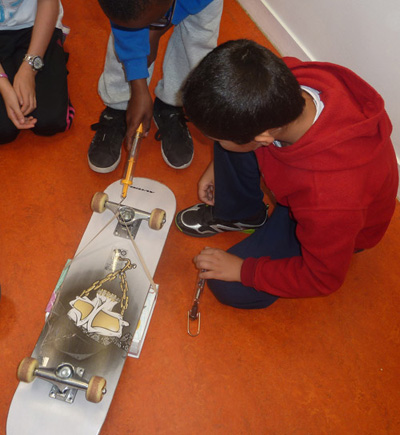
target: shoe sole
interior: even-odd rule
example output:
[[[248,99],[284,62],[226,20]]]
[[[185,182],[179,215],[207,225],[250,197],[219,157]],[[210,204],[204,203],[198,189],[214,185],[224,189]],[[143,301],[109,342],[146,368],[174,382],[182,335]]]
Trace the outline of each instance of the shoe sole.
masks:
[[[190,166],[193,160],[194,155],[194,151],[193,151],[191,160],[187,163],[181,166],[175,166],[170,163],[164,153],[162,147],[162,138],[161,141],[161,152],[163,159],[168,166],[174,169],[184,169]],[[158,130],[159,128],[159,127],[154,116],[153,115],[153,120],[157,128]]]
[[[115,170],[119,164],[121,159],[121,152],[116,162],[111,166],[106,168],[98,167],[94,165],[90,162],[89,157],[88,158],[88,162],[90,169],[91,169],[95,172],[105,174],[105,173],[109,173]]]
[[[192,237],[201,238],[211,237],[221,233],[218,232],[210,234],[191,233],[187,232],[181,228],[178,224],[176,217],[175,218],[175,224],[178,230],[184,234]]]
[[[178,167],[171,164],[166,157],[163,151],[162,146],[161,147],[161,152],[163,159],[168,166],[175,169],[184,169],[190,166],[193,160],[193,154],[191,159],[188,163]]]
[[[195,233],[191,233],[187,232],[180,227],[177,221],[176,216],[175,219],[175,224],[178,230],[184,234],[192,237],[201,238],[211,237],[219,234],[228,233],[232,233],[237,232],[244,233],[249,235],[253,234],[256,230],[255,228],[236,230],[230,230],[206,234]]]

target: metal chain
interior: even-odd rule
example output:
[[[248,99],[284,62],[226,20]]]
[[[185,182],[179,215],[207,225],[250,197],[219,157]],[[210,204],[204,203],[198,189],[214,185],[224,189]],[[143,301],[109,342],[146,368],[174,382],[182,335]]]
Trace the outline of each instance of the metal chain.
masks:
[[[117,278],[118,274],[120,277],[120,285],[122,294],[121,301],[121,315],[123,316],[128,306],[129,301],[128,292],[128,287],[126,277],[126,271],[137,266],[132,264],[128,258],[123,258],[119,257],[118,260],[121,261],[127,261],[124,267],[114,272],[112,272],[107,275],[102,279],[94,282],[91,287],[85,290],[81,293],[80,297],[89,296],[90,293],[100,288],[104,283],[112,281]]]

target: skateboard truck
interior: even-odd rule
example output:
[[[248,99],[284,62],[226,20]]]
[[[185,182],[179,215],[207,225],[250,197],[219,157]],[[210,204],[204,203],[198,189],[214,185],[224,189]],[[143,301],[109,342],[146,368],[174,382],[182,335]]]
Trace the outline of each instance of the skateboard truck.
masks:
[[[78,367],[75,369],[71,364],[65,363],[61,363],[55,370],[46,368],[38,368],[35,374],[36,376],[49,381],[53,384],[49,395],[53,398],[64,401],[68,403],[73,403],[78,389],[87,390],[89,384],[83,377],[84,369]]]
[[[107,193],[97,192],[93,197],[91,204],[91,207],[94,212],[102,213],[107,209],[116,215],[118,220],[118,223],[114,231],[114,235],[124,238],[130,238],[130,234],[134,237],[138,230],[141,220],[147,220],[150,228],[156,230],[160,230],[166,222],[166,216],[165,211],[157,208],[153,209],[151,213],[146,212],[132,207],[126,206],[120,203],[109,201]]]
[[[61,400],[71,404],[73,403],[78,390],[84,390],[86,393],[86,399],[91,402],[96,403],[100,402],[104,394],[106,394],[106,381],[103,377],[95,376],[91,377],[89,381],[83,378],[84,368],[76,367],[69,363],[61,363],[56,368],[52,368],[40,366],[38,360],[34,358],[28,357],[22,360],[18,368],[17,376],[20,381],[30,383],[37,377],[51,383],[52,385],[49,395],[52,398]]]

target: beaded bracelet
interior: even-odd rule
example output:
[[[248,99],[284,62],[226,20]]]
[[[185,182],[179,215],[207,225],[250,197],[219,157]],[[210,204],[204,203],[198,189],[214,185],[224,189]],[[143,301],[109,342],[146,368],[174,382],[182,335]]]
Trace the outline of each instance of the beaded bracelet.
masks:
[[[0,78],[4,78],[8,79],[8,75],[4,73],[0,73]]]

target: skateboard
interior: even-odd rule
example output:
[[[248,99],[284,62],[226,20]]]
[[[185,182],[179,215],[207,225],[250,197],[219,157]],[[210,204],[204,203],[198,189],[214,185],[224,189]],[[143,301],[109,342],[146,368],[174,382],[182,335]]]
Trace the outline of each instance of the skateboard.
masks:
[[[36,433],[79,434],[91,435],[99,433],[108,411],[148,294],[157,290],[153,277],[175,214],[176,202],[171,190],[159,182],[144,178],[133,178],[125,199],[121,200],[121,183],[117,180],[103,192],[95,194],[92,201],[93,214],[58,291],[39,338],[31,356],[23,359],[18,368],[17,376],[20,381],[11,404],[7,421],[7,435]]]

